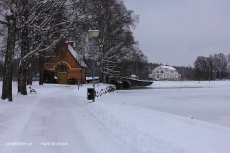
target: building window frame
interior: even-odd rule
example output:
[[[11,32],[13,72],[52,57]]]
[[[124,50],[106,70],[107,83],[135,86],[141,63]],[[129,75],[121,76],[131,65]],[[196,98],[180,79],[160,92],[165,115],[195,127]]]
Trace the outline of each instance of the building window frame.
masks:
[[[57,72],[68,72],[68,68],[64,65],[59,65],[57,69]]]

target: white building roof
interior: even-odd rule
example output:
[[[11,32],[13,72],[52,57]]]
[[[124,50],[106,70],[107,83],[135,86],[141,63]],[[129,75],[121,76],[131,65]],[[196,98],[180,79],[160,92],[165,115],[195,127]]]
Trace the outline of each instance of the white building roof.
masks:
[[[176,69],[170,66],[159,66],[165,68],[166,68],[170,70],[176,70]]]

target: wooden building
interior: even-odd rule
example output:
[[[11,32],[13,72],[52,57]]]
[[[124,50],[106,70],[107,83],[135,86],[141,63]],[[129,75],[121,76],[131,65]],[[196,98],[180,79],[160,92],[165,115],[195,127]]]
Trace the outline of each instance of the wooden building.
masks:
[[[60,84],[67,84],[71,82],[71,84],[75,84],[79,82],[81,83],[85,83],[86,81],[86,65],[82,59],[77,53],[75,50],[75,43],[70,41],[66,41],[65,37],[63,39],[59,41],[56,45],[56,47],[52,55],[44,66],[44,69],[54,74],[57,83]]]

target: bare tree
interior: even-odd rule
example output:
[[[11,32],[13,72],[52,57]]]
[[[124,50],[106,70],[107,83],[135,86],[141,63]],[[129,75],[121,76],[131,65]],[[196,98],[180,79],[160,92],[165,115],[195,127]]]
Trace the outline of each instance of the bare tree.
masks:
[[[119,65],[121,68],[121,73],[123,77],[129,77],[133,74],[134,74],[140,78],[138,79],[148,79],[148,74],[151,73],[151,70],[149,70],[149,66],[147,57],[143,54],[141,50],[134,50],[136,51],[129,53],[131,54],[127,54],[125,58],[123,58]]]
[[[32,57],[37,56],[41,53],[52,49],[57,41],[58,41],[64,36],[59,34],[67,32],[66,31],[57,27],[63,26],[65,24],[70,24],[67,22],[63,22],[63,20],[55,20],[54,18],[58,16],[60,10],[65,4],[66,0],[50,0],[44,1],[30,0],[32,1],[24,0],[12,0],[9,2],[4,0],[0,2],[0,24],[7,26],[8,32],[6,50],[4,54],[5,58],[3,78],[3,87],[2,94],[1,98],[4,99],[8,98],[12,102],[12,61],[14,54],[15,46],[20,54],[19,72],[18,79],[18,92],[24,95],[28,94],[27,93],[26,86],[26,81],[28,73],[29,68],[31,63]],[[14,43],[17,42],[17,45]]]
[[[138,21],[138,16],[134,15],[134,11],[127,10],[122,1],[110,0],[109,1],[103,0],[99,0],[99,3],[94,2],[95,6],[93,12],[97,15],[93,18],[97,24],[91,26],[94,26],[100,30],[100,35],[98,39],[99,48],[97,52],[98,61],[100,69],[103,75],[108,76],[115,76],[120,74],[119,70],[117,66],[123,57],[123,55],[128,53],[128,51],[135,51],[134,45],[136,44],[132,33],[130,29],[135,27],[135,25]],[[98,11],[102,9],[104,11]]]
[[[218,64],[219,72],[219,78],[221,78],[221,79],[226,77],[227,69],[227,60],[226,56],[222,53],[220,53],[218,54],[219,62],[219,66]]]
[[[21,55],[19,67],[18,84],[18,92],[26,96],[27,92],[26,88],[28,73],[31,66],[32,57],[41,55],[41,57],[44,56],[44,52],[46,52],[51,49],[54,45],[53,41],[58,38],[63,31],[59,27],[67,23],[62,21],[63,18],[55,20],[55,17],[59,17],[59,12],[64,5],[67,0],[59,0],[37,1],[35,2],[26,0],[22,0],[18,2],[19,7],[20,6],[18,10],[19,14],[17,22],[18,32],[18,39],[21,50],[20,51]],[[42,63],[40,67],[43,67]]]
[[[1,98],[4,100],[5,99],[9,99],[7,100],[11,101],[13,100],[12,95],[12,67],[13,69],[12,61],[14,53],[15,46],[15,42],[16,24],[16,4],[15,0],[11,0],[11,2],[2,1],[0,4],[1,8],[1,16],[6,15],[4,16],[5,20],[0,20],[0,23],[6,25],[7,27],[8,32],[7,41],[7,45],[5,55],[4,68],[3,75],[2,94]],[[5,11],[5,14],[2,13]]]
[[[228,57],[226,57],[223,53],[219,53],[219,54],[210,55],[208,58],[206,57],[201,56],[197,57],[196,61],[194,63],[196,75],[197,78],[204,79],[214,80],[218,78],[219,79],[223,79],[227,77],[228,73]]]
[[[226,58],[227,58],[227,72],[228,76],[227,74],[228,79],[230,79],[230,54],[228,54]]]
[[[209,76],[208,74],[209,72],[209,59],[205,57],[201,56],[198,56],[195,62],[194,61],[195,73],[196,77],[200,79],[201,80],[208,80]]]

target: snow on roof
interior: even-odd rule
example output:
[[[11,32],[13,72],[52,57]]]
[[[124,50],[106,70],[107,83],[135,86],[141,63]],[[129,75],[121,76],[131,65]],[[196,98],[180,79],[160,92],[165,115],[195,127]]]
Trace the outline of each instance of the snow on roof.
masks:
[[[76,58],[77,57],[77,53],[70,44],[69,46],[68,44],[68,49],[72,55]]]
[[[170,66],[159,66],[165,68],[166,68],[170,70],[176,70],[176,69]]]
[[[86,79],[87,81],[92,80],[93,80],[93,77],[86,77]],[[94,77],[94,79],[99,79],[99,77]]]
[[[73,48],[71,45],[68,45],[68,49],[73,56],[78,62],[82,67],[87,67],[87,66],[82,59],[80,59],[78,54]]]
[[[76,43],[73,41],[66,41],[66,43],[73,43],[73,47],[76,47]]]
[[[132,74],[131,77],[138,77],[134,74]]]

